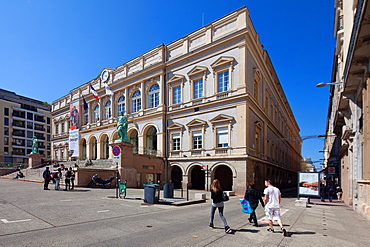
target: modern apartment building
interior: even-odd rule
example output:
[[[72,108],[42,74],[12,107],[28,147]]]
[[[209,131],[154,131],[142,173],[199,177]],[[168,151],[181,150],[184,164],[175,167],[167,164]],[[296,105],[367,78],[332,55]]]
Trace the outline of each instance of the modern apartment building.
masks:
[[[0,90],[0,116],[1,114],[0,126],[1,130],[0,135],[0,164],[5,165],[9,164],[13,165],[20,164],[28,164],[28,154],[30,154],[32,150],[32,140],[34,136],[38,139],[39,151],[44,159],[50,159],[51,153],[51,115],[50,106],[41,101],[18,95],[16,93],[1,89]]]
[[[335,0],[335,11],[336,9],[334,32],[336,40],[336,45],[332,75],[332,84],[330,90],[330,96],[327,126],[327,136],[324,149],[326,169],[334,173],[327,172],[326,179],[329,186],[341,186],[343,190],[343,198],[345,202],[370,220],[370,163],[369,142],[370,124],[369,119],[370,95],[368,90],[370,73],[370,51],[369,47],[370,41],[370,4],[368,0]]]
[[[115,119],[122,111],[127,115],[129,123],[128,136],[135,147],[133,151],[140,155],[152,155],[163,158],[164,165],[163,172],[150,175],[155,181],[159,180],[158,175],[167,182],[171,180],[177,188],[207,189],[214,178],[219,178],[224,189],[243,193],[247,182],[254,181],[262,188],[264,178],[271,178],[280,187],[296,187],[297,174],[301,165],[301,139],[298,126],[269,57],[262,45],[249,17],[248,9],[243,7],[167,45],[161,45],[115,68],[107,68],[97,73],[97,77],[71,90],[69,94],[52,102],[53,130],[53,158],[57,160],[66,160],[70,158],[80,160],[90,159],[94,161],[113,160],[110,143],[117,139],[116,123]],[[72,111],[74,105],[79,111],[77,129],[68,131],[67,127],[71,121]],[[150,173],[137,171],[137,179],[141,181],[147,180]],[[149,164],[139,164],[148,169]]]

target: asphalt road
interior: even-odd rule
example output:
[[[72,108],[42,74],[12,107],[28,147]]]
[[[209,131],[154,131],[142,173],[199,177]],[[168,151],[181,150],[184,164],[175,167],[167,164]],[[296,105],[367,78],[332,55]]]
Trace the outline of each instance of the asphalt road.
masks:
[[[230,197],[230,201],[225,203],[225,216],[230,226],[234,230],[234,234],[225,234],[222,223],[216,211],[214,229],[208,228],[210,206],[211,202],[182,206],[172,206],[160,204],[146,205],[139,198],[143,197],[143,190],[137,189],[128,189],[127,199],[115,199],[115,189],[103,189],[77,188],[73,191],[57,191],[53,190],[45,191],[42,184],[4,179],[0,179],[0,246],[263,246],[278,246],[284,238],[281,234],[272,235],[266,232],[267,224],[262,222],[262,226],[257,228],[247,223],[247,214],[242,214],[239,202],[240,196]],[[257,211],[259,218],[264,215],[260,206]],[[285,202],[289,202],[295,199],[289,198]]]

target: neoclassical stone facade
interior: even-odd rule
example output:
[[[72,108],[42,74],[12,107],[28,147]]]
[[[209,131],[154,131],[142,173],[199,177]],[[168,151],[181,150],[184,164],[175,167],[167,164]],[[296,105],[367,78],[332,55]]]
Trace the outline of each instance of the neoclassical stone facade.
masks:
[[[96,78],[70,91],[70,93],[53,102],[52,108],[53,118],[53,154],[56,160],[67,160],[70,147],[69,136],[66,127],[70,119],[70,103],[77,101],[80,107],[78,143],[79,149],[77,160],[91,159],[96,161],[113,160],[109,144],[117,139],[115,118],[122,112],[126,113],[129,121],[128,134],[131,142],[135,147],[133,151],[140,155],[163,157],[164,168],[162,173],[139,173],[137,178],[144,182],[149,179],[174,182],[176,188],[208,189],[212,179],[219,178],[224,189],[243,193],[247,182],[255,180],[261,189],[264,178],[270,178],[283,188],[296,186],[297,173],[300,169],[301,155],[301,139],[299,135],[299,129],[280,83],[267,53],[263,48],[250,19],[248,9],[243,7],[167,45],[161,45],[113,69],[103,69]],[[92,97],[92,87],[98,92],[99,100]],[[84,110],[84,99],[89,107]],[[114,95],[109,95],[109,89],[113,91]],[[61,131],[63,122],[65,128]]]

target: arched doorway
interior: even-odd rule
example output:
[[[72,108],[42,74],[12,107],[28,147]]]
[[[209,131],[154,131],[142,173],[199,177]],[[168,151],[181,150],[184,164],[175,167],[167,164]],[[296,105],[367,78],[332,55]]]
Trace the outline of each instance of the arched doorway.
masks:
[[[233,181],[233,175],[231,170],[228,166],[224,165],[220,165],[215,168],[214,178],[219,180],[221,185],[222,189],[226,191],[232,191]]]
[[[171,181],[174,185],[174,189],[180,189],[181,187],[182,180],[182,176],[183,176],[181,168],[179,166],[175,165],[176,166],[172,166],[171,173]]]
[[[97,159],[97,139],[94,137],[93,136],[90,142],[91,150],[91,152],[90,159],[95,160]]]
[[[205,190],[205,171],[203,171],[201,166],[197,165],[193,167],[191,171],[191,189]]]
[[[109,140],[107,135],[103,135],[101,141],[101,147],[102,153],[101,158],[104,159],[109,159]]]
[[[130,143],[134,145],[134,153],[138,153],[138,144],[139,146],[138,139],[138,134],[137,130],[133,130],[130,134],[129,136],[130,140]]]
[[[82,160],[86,160],[87,158],[87,148],[86,141],[84,138],[81,143],[81,152],[80,156]]]
[[[157,150],[157,132],[156,128],[152,126],[148,129],[146,137],[146,148],[149,150]]]
[[[256,165],[254,170],[253,179],[256,186],[256,190],[257,189],[261,191],[263,190],[264,186],[264,178],[262,176],[261,170],[259,166],[257,165]]]

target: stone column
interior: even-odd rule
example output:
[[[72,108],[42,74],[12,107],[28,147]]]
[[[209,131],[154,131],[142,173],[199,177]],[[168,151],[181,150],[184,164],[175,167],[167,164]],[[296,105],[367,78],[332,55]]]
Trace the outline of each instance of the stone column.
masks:
[[[42,162],[41,163],[42,159],[42,158],[41,154],[32,153],[28,155],[29,157],[29,161],[28,159],[29,163],[28,161],[29,165],[28,168],[34,168],[40,166]]]
[[[119,157],[120,157],[118,164],[118,171],[120,175],[121,179],[121,182],[127,180],[127,187],[136,187],[137,185],[137,171],[136,167],[134,163],[133,146],[133,144],[127,142],[119,141],[121,140],[116,140],[116,141],[109,144],[112,148],[112,150],[114,146],[118,146],[120,148],[121,152]],[[116,161],[114,160],[114,161],[116,165]]]

